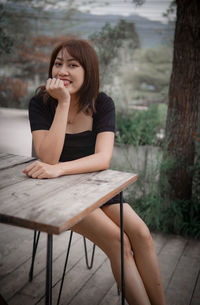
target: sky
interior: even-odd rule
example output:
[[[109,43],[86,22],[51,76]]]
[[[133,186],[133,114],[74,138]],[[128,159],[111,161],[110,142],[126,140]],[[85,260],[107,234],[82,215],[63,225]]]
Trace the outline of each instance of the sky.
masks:
[[[113,14],[121,15],[123,16],[127,16],[131,14],[137,14],[152,20],[160,21],[167,24],[167,18],[163,17],[163,13],[168,9],[171,0],[144,0],[144,4],[140,6],[136,6],[131,0],[97,0],[93,1],[81,0],[75,0],[79,6],[79,10],[84,11],[82,12],[90,11],[90,13],[98,15]],[[59,0],[60,4],[63,1]]]
[[[163,17],[163,13],[168,9],[170,4],[172,0],[142,0],[145,2],[140,6],[135,5],[132,0],[32,0],[36,6],[41,2],[46,2],[46,9],[62,9],[66,8],[66,3],[76,3],[75,7],[77,7],[80,11],[85,12],[89,12],[96,15],[101,15],[112,14],[124,16],[128,16],[132,14],[136,14],[147,18],[151,20],[159,21],[165,23],[169,22],[168,21],[167,17]],[[8,2],[8,0],[0,0],[2,3]]]

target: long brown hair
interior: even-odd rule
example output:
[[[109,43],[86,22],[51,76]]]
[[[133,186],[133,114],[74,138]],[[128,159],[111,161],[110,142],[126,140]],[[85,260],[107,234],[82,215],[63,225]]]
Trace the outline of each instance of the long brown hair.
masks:
[[[69,38],[57,45],[52,52],[50,60],[49,68],[48,73],[48,78],[52,78],[52,69],[58,53],[62,50],[66,49],[69,54],[78,61],[83,68],[85,73],[84,74],[84,81],[82,86],[78,92],[79,100],[79,107],[78,111],[83,111],[87,113],[95,112],[95,106],[94,104],[99,92],[99,68],[97,55],[94,49],[88,41],[80,39],[74,38]],[[44,102],[50,102],[53,98],[45,91],[45,86],[38,87],[39,90],[38,94],[41,95],[42,93]]]

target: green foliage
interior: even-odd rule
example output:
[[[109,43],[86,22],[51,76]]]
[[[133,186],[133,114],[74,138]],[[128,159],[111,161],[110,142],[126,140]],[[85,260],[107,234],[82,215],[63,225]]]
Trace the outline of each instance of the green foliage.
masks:
[[[171,73],[172,63],[172,49],[168,47],[158,47],[153,49],[148,49],[136,50],[135,54],[134,54],[132,63],[127,66],[121,68],[122,83],[129,96],[131,100],[135,101],[135,103],[143,103],[148,104],[165,102],[166,104],[168,100],[168,94],[170,77]]]
[[[156,139],[156,135],[162,127],[164,129],[167,112],[167,106],[164,104],[155,104],[151,106],[147,110],[136,111],[132,111],[128,113],[120,113],[118,112],[116,117],[117,121],[117,126],[116,141],[122,144],[131,144],[135,146],[142,145],[150,145],[154,143]]]
[[[196,238],[200,238],[200,206],[199,201],[191,200],[193,201],[188,201],[180,200],[169,202],[167,206],[164,203],[162,196],[157,192],[152,192],[144,197],[134,199],[133,194],[129,194],[128,200],[134,209],[140,216],[151,230],[164,232],[167,233],[172,233],[185,235],[192,236]]]
[[[193,196],[192,196],[194,201],[199,202],[199,206],[200,204],[200,123],[199,121],[198,133],[196,137],[195,138],[195,143],[196,153],[194,165],[190,170],[191,173],[193,178]]]
[[[145,153],[146,155],[144,170],[138,170],[136,165],[137,159],[131,160],[128,157],[128,151],[124,152],[131,172],[137,172],[139,176],[137,182],[129,191],[125,196],[134,209],[146,223],[151,230],[156,231],[179,234],[200,238],[200,138],[197,134],[196,138],[196,157],[194,166],[189,170],[193,176],[193,196],[191,200],[170,200],[168,197],[169,189],[169,185],[166,173],[172,171],[176,165],[175,160],[167,154],[166,148],[163,144],[158,153],[154,153],[154,158],[149,158],[149,155]],[[131,144],[135,146],[144,145],[155,145],[155,138],[159,128],[164,127],[167,108],[165,104],[163,108],[158,105],[152,105],[148,111],[141,111],[127,114],[117,114],[117,139],[125,148],[124,144]],[[120,169],[123,169],[121,165]]]
[[[55,13],[51,10],[45,10],[46,6],[53,8],[59,0],[50,1],[47,3],[46,1],[24,0],[10,0],[0,5],[0,54],[4,54],[2,55],[1,60],[3,64],[10,64],[11,61],[17,62],[19,66],[22,64],[19,59],[18,56],[23,46],[29,47],[31,43],[33,38],[40,35],[45,32],[50,32],[49,36],[53,36],[54,30],[58,24],[62,29],[56,32],[60,35],[62,30],[65,31],[65,36],[68,29],[67,25],[71,24],[71,18],[77,11],[74,7],[74,0],[70,0],[66,1],[66,6],[62,10],[64,17],[59,19]],[[51,50],[48,50],[48,54],[50,54]],[[11,56],[8,56],[8,51]]]
[[[176,0],[172,0],[169,5],[168,10],[167,8],[166,12],[163,13],[163,16],[168,18],[169,21],[173,21],[172,20],[174,21],[175,17],[176,5]]]
[[[172,233],[190,236],[197,238],[200,238],[200,208],[199,193],[196,193],[191,200],[168,200],[162,192],[159,182],[156,178],[164,169],[168,171],[173,169],[174,163],[172,159],[166,157],[161,159],[161,164],[158,160],[158,164],[147,178],[144,172],[139,173],[139,178],[137,184],[140,190],[140,196],[136,195],[134,187],[128,196],[128,200],[134,209],[146,223],[151,230],[168,233]],[[165,192],[168,188],[168,182],[164,178],[161,182],[165,181]],[[148,184],[148,192],[145,188],[145,184]]]
[[[24,9],[20,10],[20,18],[19,16],[19,12],[16,8],[11,5],[13,3],[6,3],[6,2],[0,6],[0,46],[1,61],[5,66],[5,63],[10,63],[11,57],[12,55],[12,61],[16,60],[18,53],[17,49],[21,43],[25,43],[30,41],[31,33],[31,26],[29,18],[23,18]],[[17,1],[11,1],[15,3]]]
[[[114,28],[107,22],[104,27],[100,30],[102,31],[90,35],[89,39],[92,41],[98,55],[100,66],[101,83],[109,81],[109,77],[104,78],[109,72],[112,68],[112,65],[116,62],[120,55],[120,50],[126,47],[127,53],[134,50],[140,46],[139,38],[136,31],[134,23],[125,21],[125,20],[121,19]]]
[[[1,6],[0,4],[0,55],[6,54],[11,52],[12,47],[13,45],[13,41],[11,37],[7,32],[6,30],[7,26],[7,21],[5,17],[5,11],[2,4]]]

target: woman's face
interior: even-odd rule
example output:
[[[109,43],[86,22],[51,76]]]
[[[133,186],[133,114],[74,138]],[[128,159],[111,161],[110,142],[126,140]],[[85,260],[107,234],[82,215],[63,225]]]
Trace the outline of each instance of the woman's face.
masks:
[[[85,73],[83,68],[78,61],[71,56],[66,49],[62,49],[57,55],[52,70],[52,77],[55,78],[62,80],[64,82],[64,86],[68,88],[70,95],[74,95],[75,94],[79,91],[83,84],[84,80],[84,75]]]

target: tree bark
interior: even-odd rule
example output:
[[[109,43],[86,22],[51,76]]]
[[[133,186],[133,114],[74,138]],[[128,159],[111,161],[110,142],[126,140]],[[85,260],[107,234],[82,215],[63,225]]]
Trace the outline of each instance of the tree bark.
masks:
[[[196,135],[199,116],[200,104],[200,0],[176,0],[177,8],[177,15],[175,31],[174,44],[173,64],[169,94],[169,102],[166,129],[167,148],[169,155],[173,157],[175,164],[173,168],[168,174],[168,180],[170,188],[169,195],[170,199],[179,199],[184,200],[191,199],[192,195],[192,181],[191,168],[194,164],[195,154],[195,142],[194,135]]]

